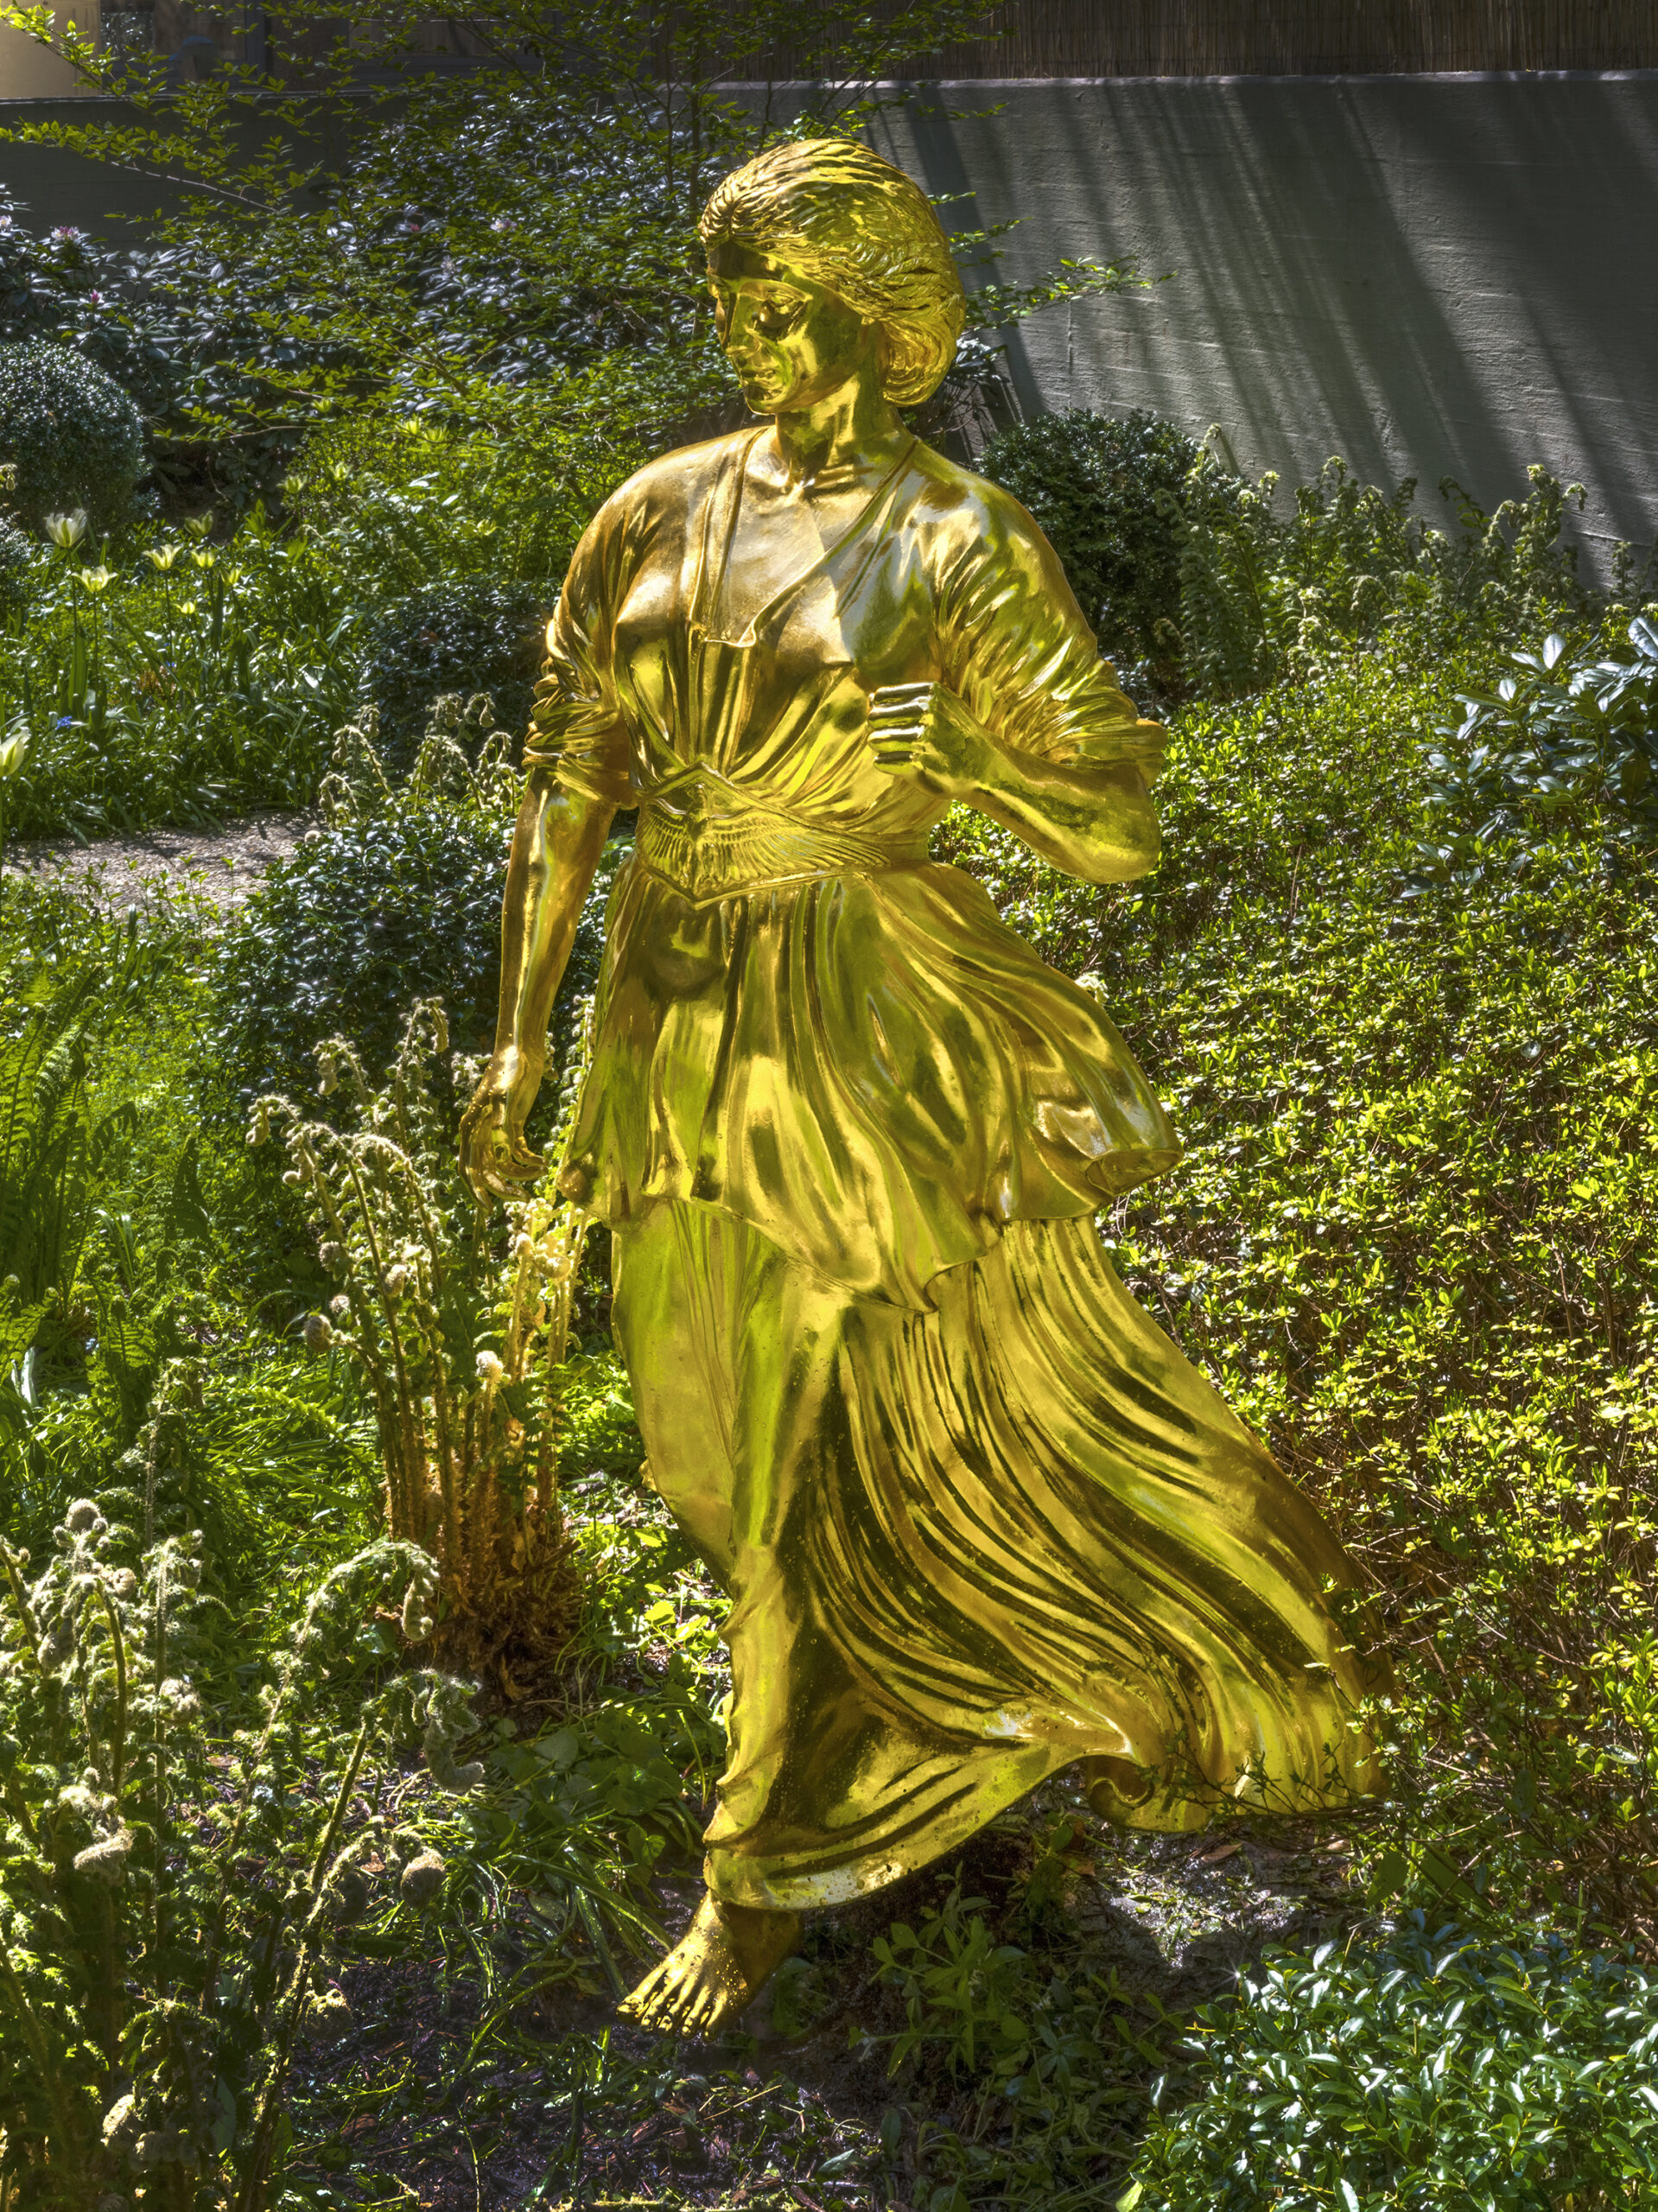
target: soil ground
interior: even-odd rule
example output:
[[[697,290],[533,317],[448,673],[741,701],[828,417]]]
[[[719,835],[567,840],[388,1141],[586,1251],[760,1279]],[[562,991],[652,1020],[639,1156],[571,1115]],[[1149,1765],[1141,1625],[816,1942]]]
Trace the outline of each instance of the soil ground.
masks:
[[[167,828],[81,843],[65,837],[9,846],[4,873],[62,883],[123,912],[150,903],[160,877],[173,889],[193,888],[224,914],[245,898],[272,861],[287,857],[317,821],[311,814],[265,811],[203,832]]]
[[[619,2016],[613,2002],[558,1983],[517,2005],[492,2066],[467,2066],[482,2039],[479,1982],[444,1961],[340,1964],[352,2023],[338,2042],[305,2050],[293,2088],[307,2170],[335,2177],[340,2204],[404,2202],[433,2212],[699,2208],[699,2212],[915,2211],[932,2193],[916,2176],[917,2130],[944,2126],[966,2137],[997,2130],[994,2095],[923,2064],[888,2075],[890,2040],[905,2024],[900,1999],[882,1985],[869,1945],[895,1919],[915,1923],[938,1906],[952,1878],[998,1923],[1028,1869],[1033,1833],[1064,1811],[1076,1817],[1077,1848],[1061,1910],[1046,1935],[1025,1939],[1066,1976],[1111,1974],[1129,2010],[1182,2015],[1234,1986],[1239,1972],[1274,1943],[1305,1949],[1363,1919],[1346,1835],[1326,1821],[1247,1821],[1199,1837],[1133,1836],[1107,1827],[1060,1783],[978,1836],[961,1859],[810,1924],[804,1961],[816,1994],[804,2032],[778,2034],[765,1997],[722,2042],[676,2044],[646,2035]],[[657,1883],[664,1923],[672,1936],[689,1920],[701,1885],[689,1866]],[[549,2098],[555,2074],[566,2082],[571,2042],[592,2051],[595,2069],[588,2096]],[[883,2115],[898,2107],[903,2120],[895,2157],[875,2156]]]

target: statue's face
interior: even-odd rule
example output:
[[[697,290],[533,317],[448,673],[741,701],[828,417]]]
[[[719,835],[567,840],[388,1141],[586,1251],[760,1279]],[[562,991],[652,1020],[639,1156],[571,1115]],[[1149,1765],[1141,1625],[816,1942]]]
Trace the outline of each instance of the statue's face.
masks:
[[[839,392],[875,360],[876,328],[836,297],[783,263],[750,246],[727,240],[717,243],[709,253],[708,275],[721,340],[741,383],[744,398],[753,412],[765,414],[803,411]]]

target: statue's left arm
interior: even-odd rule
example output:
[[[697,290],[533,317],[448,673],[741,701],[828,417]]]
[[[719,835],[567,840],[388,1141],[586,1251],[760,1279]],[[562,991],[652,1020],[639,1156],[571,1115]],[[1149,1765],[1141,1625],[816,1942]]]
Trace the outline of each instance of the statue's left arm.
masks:
[[[1148,788],[1161,763],[1164,732],[1139,716],[1104,661],[1055,554],[1029,515],[998,487],[981,481],[947,511],[934,510],[928,552],[936,613],[937,678],[883,686],[872,694],[869,736],[876,764],[893,773],[910,773],[1003,825],[1054,865],[1081,879],[1102,883],[1134,879],[1156,864],[1160,843]]]

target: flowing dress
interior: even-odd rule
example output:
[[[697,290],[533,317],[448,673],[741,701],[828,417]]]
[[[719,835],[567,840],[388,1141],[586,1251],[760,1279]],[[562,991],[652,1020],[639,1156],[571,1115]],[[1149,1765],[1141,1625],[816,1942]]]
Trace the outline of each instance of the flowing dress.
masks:
[[[639,813],[611,906],[588,1075],[562,1183],[615,1230],[615,1317],[656,1485],[731,1593],[728,1757],[707,1841],[709,1887],[732,1902],[797,1909],[857,1896],[938,1856],[1058,1769],[1080,1759],[1127,1761],[1143,1785],[1121,1817],[1158,1828],[1201,1825],[1221,1797],[1290,1808],[1335,1802],[1375,1779],[1356,1704],[1375,1677],[1343,1623],[1356,1574],[1312,1506],[1115,1278],[1098,1242],[1094,1214],[1178,1159],[1177,1140],[1142,1071],[1090,995],[1039,960],[969,875],[925,857],[944,799],[873,760],[868,698],[882,684],[943,683],[1010,756],[1088,772],[1158,769],[1163,734],[1122,696],[1036,524],[1000,489],[912,442],[848,531],[739,628],[721,602],[753,431],[670,454],[636,474],[599,512],[575,553],[555,618],[527,754],[571,791]]]

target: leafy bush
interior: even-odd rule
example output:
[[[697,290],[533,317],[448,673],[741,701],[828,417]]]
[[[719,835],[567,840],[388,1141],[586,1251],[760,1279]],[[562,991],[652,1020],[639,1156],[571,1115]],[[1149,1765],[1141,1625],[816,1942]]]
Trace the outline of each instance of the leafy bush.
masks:
[[[1642,616],[1628,627],[1634,659],[1596,658],[1591,650],[1571,651],[1559,634],[1550,634],[1539,654],[1515,652],[1494,690],[1459,694],[1464,718],[1439,728],[1439,746],[1428,753],[1426,799],[1431,833],[1407,880],[1413,891],[1436,881],[1471,882],[1496,859],[1510,866],[1525,859],[1563,819],[1597,823],[1610,845],[1658,842],[1658,628]]]
[[[1563,613],[1582,615],[1593,602],[1577,575],[1577,550],[1560,541],[1566,506],[1584,499],[1581,486],[1563,487],[1540,466],[1528,471],[1533,489],[1523,502],[1506,501],[1488,517],[1450,478],[1440,493],[1458,505],[1456,531],[1435,531],[1412,512],[1416,486],[1409,479],[1390,495],[1350,480],[1344,462],[1332,459],[1314,482],[1297,487],[1293,516],[1280,518],[1272,508],[1278,478],[1269,472],[1256,487],[1238,487],[1232,503],[1189,501],[1180,561],[1181,632],[1187,676],[1210,699],[1241,695],[1285,674],[1302,675],[1322,656],[1398,629],[1416,637],[1423,651],[1442,651],[1483,631],[1521,634]],[[1198,480],[1218,474],[1218,464],[1205,454],[1194,474]]]
[[[290,334],[272,342],[266,318],[283,310],[289,297],[279,258],[243,257],[232,281],[223,256],[178,239],[160,246],[116,250],[69,225],[37,232],[21,219],[22,205],[0,185],[0,342],[47,340],[73,351],[117,382],[159,434],[151,471],[165,505],[176,513],[192,512],[208,501],[242,512],[268,494],[305,425],[308,410],[295,423],[294,398],[279,395],[267,372],[303,359],[322,371],[340,365],[341,350]]]
[[[1496,1945],[1444,1927],[1432,1936],[1420,1913],[1379,1950],[1274,1958],[1245,1977],[1239,1996],[1200,2012],[1185,2076],[1195,2101],[1153,2125],[1120,2206],[1130,2212],[1250,2212],[1267,2202],[1286,2212],[1412,2212],[1428,2206],[1458,2212],[1566,2204],[1595,2212],[1648,2201],[1658,2183],[1658,1986],[1628,1961],[1578,1954],[1560,1940],[1527,1949]]]
[[[1181,554],[1193,522],[1234,510],[1242,488],[1217,468],[1199,469],[1203,448],[1174,425],[1140,411],[1123,417],[1074,410],[1036,418],[1005,431],[987,444],[979,464],[983,473],[1020,498],[1048,536],[1104,652],[1131,690],[1147,679],[1162,694],[1181,686]]]
[[[1066,883],[982,821],[956,817],[943,847],[979,874],[1003,911],[1061,967],[1101,973],[1115,1019],[1148,1060],[1186,1145],[1182,1166],[1122,1209],[1108,1239],[1128,1287],[1209,1372],[1369,1565],[1401,1679],[1390,1719],[1395,1808],[1370,1849],[1388,1889],[1487,1880],[1545,1908],[1579,1885],[1612,1925],[1654,1927],[1643,1869],[1658,1858],[1658,1699],[1653,1695],[1651,1543],[1658,1512],[1658,872],[1639,850],[1605,872],[1598,837],[1562,829],[1520,879],[1502,871],[1404,903],[1399,877],[1421,833],[1415,753],[1456,690],[1483,688],[1490,659],[1427,667],[1404,639],[1239,706],[1187,710],[1159,795],[1166,860],[1145,882],[1110,893]]]
[[[13,499],[22,516],[37,524],[49,511],[85,509],[100,529],[125,521],[146,461],[143,422],[131,400],[111,378],[79,354],[60,346],[31,340],[0,346],[0,461],[16,469]]]
[[[462,429],[387,411],[362,410],[313,433],[280,487],[286,515],[362,589],[372,586],[389,598],[438,584],[534,585],[552,603],[551,580],[561,576],[591,513],[645,456],[645,447],[569,423],[567,392],[550,404],[540,385],[498,397],[481,427]],[[457,673],[461,690],[473,688]]]
[[[362,697],[377,710],[379,743],[389,767],[402,770],[410,766],[436,701],[441,695],[489,693],[499,721],[511,732],[521,733],[527,724],[535,672],[545,653],[544,626],[556,593],[546,586],[451,581],[435,584],[372,609],[362,626]]]
[[[324,1692],[349,1673],[364,1607],[401,1595],[405,1619],[422,1611],[434,1583],[429,1560],[410,1547],[382,1542],[334,1571],[318,1589],[271,1670],[262,1717],[221,1751],[213,1743],[189,1668],[199,1641],[200,1544],[170,1538],[139,1551],[131,1532],[84,1498],[71,1504],[44,1572],[27,1583],[28,1555],[0,1539],[6,1604],[0,1616],[0,2018],[1,2178],[19,2203],[83,2212],[110,2189],[144,2188],[146,2202],[190,2212],[202,2187],[240,2212],[266,2212],[285,2150],[284,2086],[302,2024],[325,2025],[340,2000],[327,1989],[328,1963],[371,1902],[362,1862],[377,1845],[400,1865],[402,1897],[411,1905],[441,1885],[442,1863],[360,1806],[359,1792],[378,1796],[367,1764],[422,1724],[429,1767],[441,1787],[468,1789],[482,1770],[456,1767],[451,1739],[464,1717],[460,1686],[434,1675],[400,1675],[355,1698],[352,1728],[315,1727]]]
[[[332,1035],[349,1035],[367,1059],[384,1061],[394,1052],[411,997],[436,996],[451,1010],[457,1037],[467,1050],[482,1050],[492,1035],[499,986],[500,913],[506,863],[504,827],[435,800],[391,805],[368,820],[325,829],[307,838],[289,858],[273,865],[228,928],[217,965],[214,1069],[242,1109],[266,1091],[304,1091],[314,1084],[313,1047]]]
[[[216,1065],[242,1112],[262,1092],[299,1092],[310,1088],[313,1049],[330,1036],[348,1037],[366,1063],[389,1061],[400,1038],[407,1006],[415,996],[440,999],[461,1049],[483,1052],[492,1040],[499,990],[501,910],[508,840],[522,785],[501,760],[506,734],[480,742],[472,733],[489,726],[490,700],[436,702],[428,739],[405,782],[394,787],[379,757],[374,709],[337,733],[334,769],[322,787],[334,820],[270,869],[230,925],[217,965]],[[602,946],[602,916],[616,861],[602,867],[581,923],[554,1018],[552,1065],[562,1065],[575,1040],[571,1007],[595,985]]]

